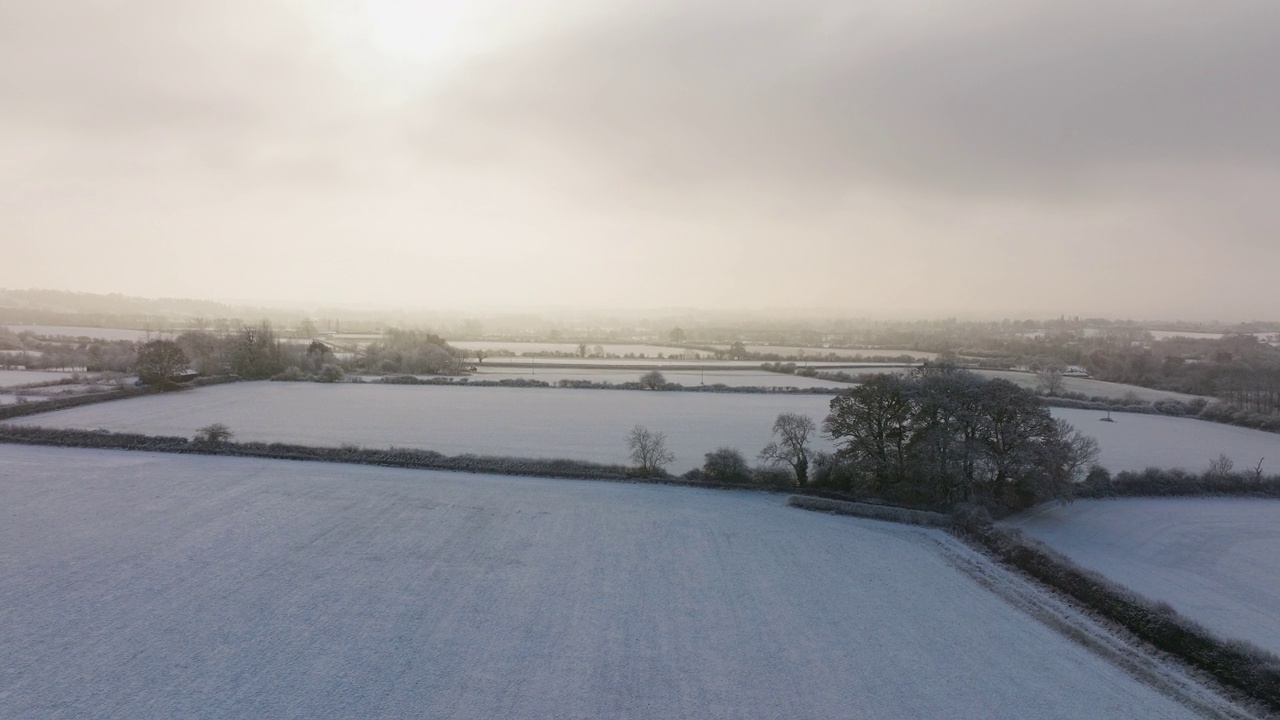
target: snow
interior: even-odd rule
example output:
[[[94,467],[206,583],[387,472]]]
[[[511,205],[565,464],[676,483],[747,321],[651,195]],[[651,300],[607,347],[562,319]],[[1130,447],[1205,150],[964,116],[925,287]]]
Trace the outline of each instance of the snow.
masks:
[[[677,457],[668,470],[678,473],[702,465],[705,454],[723,446],[737,448],[751,459],[771,438],[771,426],[780,412],[807,414],[819,425],[829,412],[829,395],[801,395],[661,392],[565,389],[252,382],[231,384],[117,401],[29,416],[12,422],[33,425],[190,436],[199,428],[218,421],[229,425],[240,440],[335,446],[346,443],[431,449],[448,454],[464,453],[572,459],[629,464],[625,436],[636,423],[667,435],[667,444]],[[1222,452],[1231,456],[1241,468],[1265,457],[1264,470],[1280,469],[1280,435],[1191,419],[1112,412],[1113,423],[1100,422],[1101,411],[1052,408],[1052,413],[1100,440],[1100,463],[1114,472],[1156,466],[1202,470]],[[832,450],[832,442],[817,437],[814,448]]]
[[[174,333],[127,329],[71,326],[23,325],[16,325],[12,324],[7,326],[10,331],[16,334],[24,332],[30,332],[37,335],[50,337],[61,336],[77,338],[84,337],[101,340],[113,341],[120,340],[137,341],[162,337],[172,337]]]
[[[750,353],[771,354],[787,357],[792,356],[824,356],[831,354],[843,358],[874,357],[890,357],[909,356],[918,360],[931,360],[937,357],[938,353],[934,352],[889,348],[834,348],[807,346],[784,345],[744,344],[744,348]],[[707,347],[714,347],[728,351],[732,346],[728,344],[714,344]]]
[[[24,424],[191,436],[199,428],[218,421],[227,424],[240,440],[336,446],[348,442],[370,447],[407,447],[431,449],[448,454],[479,454],[574,459],[630,465],[625,437],[636,423],[667,435],[667,445],[677,457],[669,469],[678,473],[702,465],[705,454],[722,446],[736,447],[751,458],[771,440],[771,427],[779,412],[803,412],[819,424],[828,412],[829,396],[520,388],[256,382],[231,384],[92,405],[31,416],[15,421]]]
[[[1084,566],[1093,569],[1151,599],[1168,602],[1180,613],[1227,637],[1246,640],[1280,654],[1280,553],[1280,501],[1248,498],[1134,498],[1077,501],[1068,506],[1046,508],[1016,521],[1017,525]]]
[[[780,496],[654,486],[417,472],[367,467],[6,446],[0,457],[0,694],[6,716],[15,718],[254,717],[326,719],[356,717],[540,718],[1192,718],[1196,714],[989,592],[942,552],[955,543],[938,532],[788,509]]]
[[[720,384],[732,387],[786,387],[807,388],[818,387],[839,390],[851,388],[851,384],[748,368],[738,369],[714,369],[708,370],[675,370],[665,369],[661,371],[667,382],[678,383],[687,387]],[[554,368],[532,369],[527,366],[492,366],[486,361],[471,377],[476,380],[531,379],[555,384],[561,380],[582,380],[619,384],[636,381],[647,371],[631,369],[611,368]]]
[[[74,374],[70,372],[34,370],[0,370],[0,388],[7,388],[38,383],[54,382],[70,378]]]
[[[1147,467],[1174,468],[1202,471],[1222,453],[1232,458],[1238,468],[1253,467],[1263,458],[1263,472],[1280,473],[1280,434],[1187,418],[1115,412],[1110,414],[1114,422],[1101,422],[1106,415],[1103,411],[1060,408],[1051,408],[1052,414],[1069,422],[1079,430],[1096,438],[1100,446],[1100,464],[1114,472],[1125,470],[1141,470]]]
[[[1148,402],[1163,400],[1176,400],[1185,402],[1207,399],[1200,396],[1153,389],[1132,385],[1102,381],[1089,378],[1062,377],[1063,392],[1080,393],[1090,397],[1101,397],[1115,399],[1122,399],[1132,396]],[[974,371],[983,377],[1005,379],[1025,388],[1035,391],[1040,389],[1039,377],[1035,373],[1007,370],[988,370],[980,369]]]
[[[448,341],[449,345],[455,348],[472,351],[482,350],[487,353],[499,350],[511,351],[519,355],[526,353],[567,353],[577,355],[580,343],[560,342],[479,341]],[[709,356],[711,353],[671,346],[636,344],[585,343],[590,354],[598,344],[606,355],[644,355],[654,359],[659,353],[665,355],[696,354]]]

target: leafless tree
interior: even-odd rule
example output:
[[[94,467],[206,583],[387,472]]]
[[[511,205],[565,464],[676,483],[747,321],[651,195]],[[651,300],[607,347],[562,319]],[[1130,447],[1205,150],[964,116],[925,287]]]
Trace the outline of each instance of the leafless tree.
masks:
[[[627,436],[627,440],[631,459],[637,466],[640,473],[645,476],[660,475],[664,473],[665,466],[674,461],[674,454],[667,449],[665,443],[665,434],[652,432],[644,426],[636,425]]]
[[[773,426],[773,433],[778,439],[771,442],[762,449],[758,457],[760,461],[775,465],[787,464],[794,470],[797,485],[802,487],[807,483],[809,443],[817,428],[813,420],[806,416],[794,413],[783,413],[778,415]]]

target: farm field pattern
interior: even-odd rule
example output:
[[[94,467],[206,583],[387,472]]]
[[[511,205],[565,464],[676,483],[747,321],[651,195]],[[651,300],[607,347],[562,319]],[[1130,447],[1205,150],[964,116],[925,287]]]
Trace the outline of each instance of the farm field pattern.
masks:
[[[574,459],[627,464],[626,434],[636,423],[665,434],[676,459],[670,469],[678,473],[701,465],[705,454],[721,446],[735,447],[751,458],[770,440],[772,423],[780,412],[802,413],[820,424],[827,413],[830,396],[810,395],[659,392],[562,389],[252,382],[231,384],[99,404],[31,416],[10,422],[32,425],[190,436],[200,427],[216,422],[226,423],[241,440],[333,446],[351,442],[371,447],[414,447],[444,452]],[[1101,411],[1053,408],[1052,413],[1100,440],[1100,464],[1113,471],[1142,469],[1149,466],[1203,469],[1222,452],[1244,467],[1264,458],[1264,471],[1280,467],[1280,435],[1185,418],[1113,413],[1114,423],[1100,422]],[[832,449],[831,442],[818,437],[817,449]]]

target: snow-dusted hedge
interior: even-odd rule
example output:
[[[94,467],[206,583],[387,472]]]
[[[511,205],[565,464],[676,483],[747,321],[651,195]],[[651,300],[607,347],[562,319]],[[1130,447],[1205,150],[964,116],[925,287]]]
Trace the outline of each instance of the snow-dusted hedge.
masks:
[[[0,406],[0,420],[4,420],[36,414],[86,405],[153,394],[160,391],[150,387],[123,387],[118,389],[102,392],[94,392],[77,395],[59,396],[37,401]]]
[[[1274,711],[1280,711],[1280,657],[1245,642],[1224,640],[1202,626],[1178,614],[1170,606],[1147,599],[1097,573],[1084,569],[1042,543],[1013,528],[992,525],[977,514],[957,514],[954,532],[998,560],[1071,597],[1105,618],[1122,626],[1143,640],[1210,674],[1226,685],[1237,688]]]
[[[0,425],[0,442],[71,447],[186,453],[278,459],[352,463],[396,467],[514,475],[614,480],[631,479],[633,474],[630,468],[566,459],[523,458],[465,455],[449,456],[429,450],[395,448],[387,449],[365,449],[357,446],[317,447],[279,443],[245,442],[195,442],[182,437],[152,436],[129,433]]]
[[[1077,486],[1075,496],[1083,498],[1210,496],[1280,497],[1280,475],[1261,475],[1254,472],[1220,472],[1210,471],[1195,473],[1179,469],[1148,468],[1140,472],[1123,471],[1113,477],[1104,472],[1095,472]]]
[[[386,376],[374,382],[387,384],[467,386],[474,387],[508,387],[586,389],[676,392],[738,393],[751,394],[802,394],[835,395],[839,388],[815,387],[804,388],[763,386],[731,386],[719,383],[709,385],[687,386],[677,383],[666,383],[657,387],[646,387],[637,381],[618,383],[580,379],[562,379],[555,383],[527,378],[506,378],[499,380],[442,377],[422,378],[411,376]]]
[[[952,521],[948,515],[922,510],[885,505],[845,501],[807,495],[792,495],[788,500],[789,506],[810,510],[918,525],[940,527],[950,526]]]

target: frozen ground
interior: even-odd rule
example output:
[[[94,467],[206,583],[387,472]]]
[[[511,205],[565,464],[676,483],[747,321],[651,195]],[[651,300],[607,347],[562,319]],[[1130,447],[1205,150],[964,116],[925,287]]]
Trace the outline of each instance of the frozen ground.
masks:
[[[0,388],[8,388],[25,385],[63,380],[72,377],[73,373],[69,372],[36,370],[0,370]]]
[[[771,427],[779,412],[800,412],[820,422],[828,411],[829,396],[696,393],[518,388],[255,382],[232,384],[112,402],[27,417],[26,424],[191,436],[198,428],[218,421],[229,425],[239,439],[335,446],[349,442],[371,447],[418,447],[450,454],[465,453],[553,458],[559,457],[629,465],[625,436],[637,423],[667,434],[667,444],[677,457],[670,469],[678,473],[702,465],[705,454],[723,445],[736,447],[752,458],[771,438]]]
[[[1051,408],[1052,415],[1066,420],[1083,432],[1097,438],[1100,446],[1100,464],[1114,472],[1122,470],[1141,470],[1150,466],[1201,471],[1207,469],[1210,462],[1223,453],[1232,458],[1238,468],[1253,467],[1263,458],[1263,472],[1280,473],[1280,434],[1186,418],[1116,412],[1110,413],[1114,423],[1100,421],[1107,414],[1103,411],[1060,408]]]
[[[431,449],[448,454],[465,453],[538,457],[562,457],[608,463],[628,463],[625,435],[636,423],[665,434],[676,459],[669,469],[678,473],[702,465],[705,454],[721,446],[736,447],[751,459],[771,438],[771,427],[779,412],[803,413],[819,424],[828,413],[830,396],[511,388],[254,382],[231,384],[99,404],[29,416],[10,423],[190,436],[199,428],[218,421],[229,425],[238,439],[334,446],[351,442],[370,447],[398,446]],[[1099,439],[1102,464],[1113,471],[1140,470],[1148,466],[1203,469],[1222,452],[1242,467],[1265,457],[1264,470],[1280,469],[1280,435],[1184,418],[1113,413],[1114,423],[1099,422],[1103,412],[1054,408],[1052,412]],[[817,449],[832,449],[830,441],[818,438]]]
[[[1081,393],[1089,397],[1100,397],[1118,399],[1133,396],[1145,401],[1152,402],[1160,400],[1177,400],[1187,402],[1198,399],[1206,399],[1199,396],[1147,388],[1131,385],[1101,381],[1089,378],[1062,377],[1064,392]],[[1034,373],[1014,371],[992,370],[974,370],[985,377],[1006,379],[1022,387],[1035,391],[1040,389],[1039,379]]]
[[[819,387],[837,390],[850,388],[850,384],[754,369],[745,368],[741,369],[681,370],[663,370],[662,374],[668,382],[681,384],[688,387],[718,384],[734,387],[789,387],[804,388]],[[609,382],[617,384],[637,381],[645,371],[613,368],[544,368],[540,370],[515,366],[504,367],[492,366],[486,361],[472,377],[478,380],[495,380],[520,378],[543,381],[554,384],[562,380],[586,380],[594,382]]]
[[[12,333],[31,332],[37,335],[48,336],[85,337],[109,341],[120,340],[136,341],[164,337],[172,337],[175,333],[165,333],[128,329],[70,326],[24,325],[10,325],[6,326]]]
[[[1280,504],[1277,500],[1225,498],[1135,498],[1079,501],[1068,506],[1046,508],[1017,520],[1017,525],[1078,562],[1150,598],[1167,602],[1181,613],[1227,637],[1247,640],[1280,654]]]
[[[881,356],[890,357],[909,356],[918,360],[930,360],[936,358],[938,353],[933,352],[888,348],[855,349],[784,345],[745,344],[744,348],[750,353],[773,354],[784,356],[824,356],[832,354],[842,358],[870,357]],[[731,346],[727,344],[714,344],[708,346],[728,350]]]
[[[479,350],[490,352],[501,350],[511,351],[517,354],[553,352],[576,354],[579,348],[579,343],[568,343],[501,341],[448,341],[449,345],[455,348],[474,351]],[[660,353],[664,355],[694,353],[701,355],[711,355],[701,351],[690,351],[680,347],[639,344],[604,344],[599,344],[605,354],[628,355],[645,355],[651,358]],[[586,343],[589,353],[596,347],[597,343]]]
[[[1140,673],[1161,692],[1019,610],[1031,591],[938,532],[791,510],[781,496],[652,486],[418,472],[352,466],[0,446],[0,714],[15,718],[512,718],[1189,718],[1199,716],[1167,695],[1172,671],[1157,665]],[[1179,697],[1204,707],[1223,706],[1202,690],[1184,688]]]

